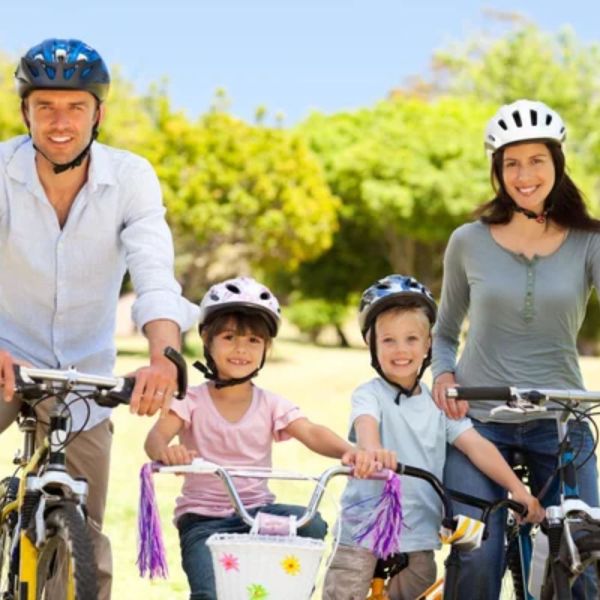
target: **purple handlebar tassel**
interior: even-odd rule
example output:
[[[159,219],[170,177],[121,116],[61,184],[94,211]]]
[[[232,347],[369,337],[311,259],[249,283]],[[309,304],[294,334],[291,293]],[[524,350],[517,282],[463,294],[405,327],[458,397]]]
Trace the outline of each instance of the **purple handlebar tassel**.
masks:
[[[385,559],[395,553],[401,551],[399,542],[403,521],[400,477],[395,473],[391,471],[382,493],[375,506],[375,511],[372,512],[373,518],[368,522],[360,533],[353,538],[359,543],[368,538],[372,539],[372,551],[375,556]]]
[[[152,579],[159,577],[166,579],[168,575],[168,569],[165,549],[163,541],[160,520],[153,482],[152,473],[156,468],[155,463],[145,463],[140,472],[140,496],[138,518],[138,554],[137,563],[141,578],[147,575]]]

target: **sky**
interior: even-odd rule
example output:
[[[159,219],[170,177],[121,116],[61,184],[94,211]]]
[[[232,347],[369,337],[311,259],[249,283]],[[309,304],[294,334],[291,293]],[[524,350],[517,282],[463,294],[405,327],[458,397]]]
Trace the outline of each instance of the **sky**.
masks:
[[[372,105],[414,76],[427,76],[433,53],[495,25],[484,16],[486,9],[519,12],[551,34],[569,25],[584,44],[600,41],[600,3],[593,0],[491,0],[485,3],[475,0],[81,0],[24,0],[3,2],[0,24],[0,50],[14,58],[47,37],[78,37],[97,49],[109,66],[119,65],[122,73],[140,92],[166,78],[172,106],[195,118],[208,110],[218,88],[226,89],[232,114],[253,121],[257,107],[265,106],[268,120],[283,114],[285,124],[295,124],[315,110],[330,113]]]

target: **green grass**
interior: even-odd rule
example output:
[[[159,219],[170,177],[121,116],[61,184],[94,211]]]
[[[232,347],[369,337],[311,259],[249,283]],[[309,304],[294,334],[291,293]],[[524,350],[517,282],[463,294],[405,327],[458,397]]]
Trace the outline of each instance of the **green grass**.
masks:
[[[186,597],[188,591],[185,577],[179,565],[178,535],[171,521],[173,505],[181,484],[181,478],[159,474],[155,478],[170,569],[170,579],[151,582],[139,578],[135,567],[139,469],[146,460],[143,450],[144,437],[155,419],[130,415],[125,407],[113,411],[115,430],[108,504],[105,528],[113,543],[114,579],[113,598],[120,599],[160,600]],[[271,357],[257,381],[259,385],[274,390],[298,403],[311,420],[326,424],[342,436],[346,434],[350,392],[360,383],[374,376],[365,349],[344,349],[309,346],[290,339],[277,340]],[[332,460],[313,454],[294,440],[274,445],[274,466],[315,474],[334,464]],[[144,363],[144,339],[133,338],[121,341],[123,356],[119,359],[117,372],[125,373]],[[311,491],[310,484],[277,483],[272,486],[280,501],[305,504]],[[0,460],[2,473],[10,473],[12,450],[20,446],[20,434],[14,426],[2,435],[4,453]],[[334,480],[322,506],[322,513],[332,526],[337,510],[336,500],[344,484],[343,478]],[[583,358],[582,363],[588,389],[600,389],[600,359]],[[202,381],[201,373],[190,368],[190,382],[194,384]]]

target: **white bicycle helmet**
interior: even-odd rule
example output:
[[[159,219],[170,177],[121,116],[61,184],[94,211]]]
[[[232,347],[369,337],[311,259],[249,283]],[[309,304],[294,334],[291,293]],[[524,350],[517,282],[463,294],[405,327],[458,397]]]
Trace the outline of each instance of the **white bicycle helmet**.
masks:
[[[414,278],[397,274],[392,274],[379,280],[363,292],[359,309],[359,326],[364,339],[366,340],[366,335],[377,315],[385,309],[395,305],[401,305],[403,299],[413,300],[423,305],[427,311],[431,324],[435,322],[437,311],[437,306],[433,296],[429,289]]]
[[[266,319],[272,337],[276,337],[281,319],[279,302],[269,289],[250,277],[238,277],[223,281],[212,286],[205,295],[200,304],[199,326],[201,330],[208,320],[218,314],[234,310],[240,310],[244,312],[258,312]]]
[[[562,118],[545,104],[541,102],[521,99],[509,104],[503,105],[489,122],[486,129],[484,142],[486,151],[490,158],[500,148],[511,143],[530,140],[552,140],[562,144],[566,137],[566,129]]]

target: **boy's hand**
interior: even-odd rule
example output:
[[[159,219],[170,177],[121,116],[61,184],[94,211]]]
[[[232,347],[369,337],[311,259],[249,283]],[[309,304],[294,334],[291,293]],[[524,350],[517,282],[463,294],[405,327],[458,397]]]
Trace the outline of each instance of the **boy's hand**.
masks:
[[[354,465],[354,477],[359,478],[366,478],[383,468],[387,468],[395,470],[397,463],[396,453],[383,449],[375,450],[351,450],[345,453],[342,457],[342,463],[348,465]]]
[[[512,493],[511,494],[511,498],[515,501],[527,506],[528,511],[527,516],[523,519],[527,522],[532,523],[540,523],[545,517],[545,510],[541,505],[536,497],[532,495],[525,489]],[[522,520],[521,516],[517,515],[518,520]]]
[[[183,445],[171,445],[162,450],[159,455],[159,461],[167,465],[171,465],[190,464],[194,458],[198,455],[197,451],[188,449]]]

